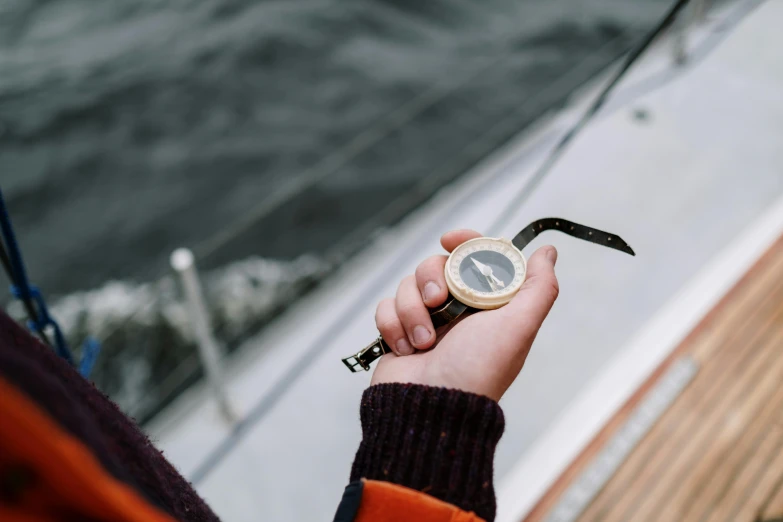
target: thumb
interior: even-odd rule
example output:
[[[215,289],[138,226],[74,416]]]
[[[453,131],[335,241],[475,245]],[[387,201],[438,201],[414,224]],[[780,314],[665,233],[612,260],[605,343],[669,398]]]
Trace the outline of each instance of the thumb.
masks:
[[[547,316],[559,293],[559,285],[554,271],[554,267],[557,260],[557,250],[552,246],[542,246],[530,258],[527,265],[527,275],[526,280],[517,294],[510,303],[501,309],[505,313],[509,314],[508,320],[520,338],[532,343],[540,327]]]

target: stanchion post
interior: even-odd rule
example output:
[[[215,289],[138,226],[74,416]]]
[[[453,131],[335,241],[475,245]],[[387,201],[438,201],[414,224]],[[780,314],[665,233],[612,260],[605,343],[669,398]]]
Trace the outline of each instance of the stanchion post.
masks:
[[[171,253],[170,262],[172,267],[180,277],[181,282],[202,365],[214,394],[221,415],[225,421],[232,424],[236,422],[237,416],[231,405],[227,394],[220,364],[220,351],[217,343],[212,333],[210,317],[205,302],[195,263],[194,255],[189,249],[180,248]]]

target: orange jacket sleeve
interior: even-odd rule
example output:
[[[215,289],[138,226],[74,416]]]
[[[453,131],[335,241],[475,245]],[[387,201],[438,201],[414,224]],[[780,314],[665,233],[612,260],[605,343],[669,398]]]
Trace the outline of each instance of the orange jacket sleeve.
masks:
[[[6,381],[0,378],[0,417],[4,426],[0,431],[0,497],[5,497],[6,502],[0,502],[0,521],[55,521],[67,516],[83,519],[137,522],[174,522],[167,514],[150,504],[134,490],[106,472],[90,450],[74,437],[66,432],[34,403]]]
[[[0,310],[0,521],[84,520],[169,522],[175,520],[180,521],[217,522],[217,518],[189,484],[152,444],[134,422],[72,367]]]
[[[364,480],[349,485],[334,522],[485,522],[474,513],[464,511],[453,505],[418,491],[384,481]]]

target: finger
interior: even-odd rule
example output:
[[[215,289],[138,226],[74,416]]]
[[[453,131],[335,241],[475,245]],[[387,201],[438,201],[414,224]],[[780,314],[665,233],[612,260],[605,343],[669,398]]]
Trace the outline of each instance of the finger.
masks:
[[[476,231],[468,229],[461,229],[457,230],[453,230],[446,233],[441,237],[441,246],[449,252],[453,251],[458,246],[466,241],[480,237],[482,237],[482,234]]]
[[[407,340],[406,333],[396,312],[394,299],[390,298],[381,301],[378,305],[375,316],[376,325],[385,342],[388,344],[397,355],[408,355],[414,352],[413,348]]]
[[[500,310],[514,318],[508,322],[519,338],[532,342],[554,303],[559,293],[559,287],[554,268],[557,258],[557,250],[552,246],[545,246],[538,249],[530,258],[527,264],[527,275],[526,280],[517,294],[508,305]]]
[[[416,282],[423,299],[424,304],[428,307],[433,307],[438,306],[444,303],[448,294],[444,273],[444,267],[448,256],[440,255],[427,258],[417,266],[415,273]]]
[[[418,287],[414,276],[408,276],[401,282],[396,295],[395,305],[397,314],[407,335],[409,341],[415,348],[422,349],[429,348],[433,344],[435,337],[433,324]]]

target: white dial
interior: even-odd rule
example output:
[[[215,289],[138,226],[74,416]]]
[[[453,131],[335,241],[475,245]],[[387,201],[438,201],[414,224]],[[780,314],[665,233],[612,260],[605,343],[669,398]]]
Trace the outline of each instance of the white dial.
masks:
[[[482,237],[465,242],[454,250],[448,259],[445,268],[446,281],[452,296],[469,306],[480,309],[491,309],[498,308],[508,303],[518,291],[525,279],[526,271],[526,260],[520,251],[507,239]]]

